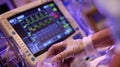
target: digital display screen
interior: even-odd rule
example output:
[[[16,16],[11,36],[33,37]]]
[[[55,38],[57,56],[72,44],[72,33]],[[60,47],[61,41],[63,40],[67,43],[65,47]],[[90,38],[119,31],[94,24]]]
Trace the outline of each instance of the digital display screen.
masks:
[[[74,30],[67,20],[57,7],[53,1],[51,2],[49,2],[45,4],[43,4],[39,6],[34,8],[18,14],[9,18],[8,19],[8,20],[13,27],[23,40],[26,44],[27,46],[31,51],[35,57],[36,57],[48,50],[49,47],[53,44],[61,41],[65,39],[75,32]]]

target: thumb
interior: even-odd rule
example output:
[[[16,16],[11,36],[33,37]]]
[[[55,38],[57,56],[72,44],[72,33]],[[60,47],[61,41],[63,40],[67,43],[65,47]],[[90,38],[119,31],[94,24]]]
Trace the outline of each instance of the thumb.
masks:
[[[56,62],[61,61],[69,57],[71,53],[71,51],[65,50],[64,51],[58,54],[51,59],[52,62]]]

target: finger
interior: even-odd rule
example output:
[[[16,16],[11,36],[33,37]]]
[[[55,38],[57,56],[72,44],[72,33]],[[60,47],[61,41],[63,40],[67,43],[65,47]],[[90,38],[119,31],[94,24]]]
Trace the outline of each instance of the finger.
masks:
[[[59,43],[52,45],[54,46],[51,46],[47,52],[47,54],[46,58],[48,58],[52,56],[52,55],[56,55],[56,53],[60,52],[64,50],[65,50],[66,46],[66,43],[64,41]]]
[[[65,50],[64,51],[58,54],[51,59],[52,62],[58,62],[63,60],[67,58],[71,55],[71,51]]]

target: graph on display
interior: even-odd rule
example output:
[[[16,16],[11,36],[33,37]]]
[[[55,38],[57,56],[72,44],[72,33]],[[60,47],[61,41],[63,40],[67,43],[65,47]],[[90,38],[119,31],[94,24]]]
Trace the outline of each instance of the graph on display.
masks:
[[[41,15],[39,17],[39,14],[36,14],[25,19],[22,23],[24,25],[24,29],[25,28],[31,24],[32,24],[38,21],[48,17],[48,15],[45,16],[40,13]]]
[[[37,22],[39,23],[32,26],[33,27],[28,27],[28,31],[30,32],[34,32],[38,30],[39,29],[43,28],[52,23],[53,23],[51,19],[46,21],[41,22]]]
[[[43,13],[39,12],[41,13],[36,13],[35,15],[28,17],[25,19],[20,23],[23,27],[25,30],[26,28],[26,31],[30,32],[28,33],[33,33],[40,30],[40,29],[44,28],[49,25],[53,23],[54,21],[53,22],[54,18],[50,15],[52,14],[49,14],[45,13],[47,14]]]

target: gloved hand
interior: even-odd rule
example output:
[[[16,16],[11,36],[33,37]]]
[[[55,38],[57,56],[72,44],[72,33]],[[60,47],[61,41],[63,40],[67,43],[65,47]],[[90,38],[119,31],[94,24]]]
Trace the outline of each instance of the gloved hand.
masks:
[[[88,37],[86,37],[82,39],[72,40],[68,40],[55,44],[48,50],[47,54],[47,58],[52,57],[51,60],[53,62],[57,62],[61,64],[62,63],[64,65],[63,63],[66,63],[67,60],[68,62],[70,58],[74,58],[73,59],[84,51],[87,55],[90,51],[91,54],[91,51],[95,51],[94,47],[93,46],[92,39],[91,41],[91,36]],[[69,65],[67,66],[65,67],[67,67],[71,66]],[[59,67],[63,67],[65,66],[61,66]],[[72,59],[71,63],[73,61]]]

